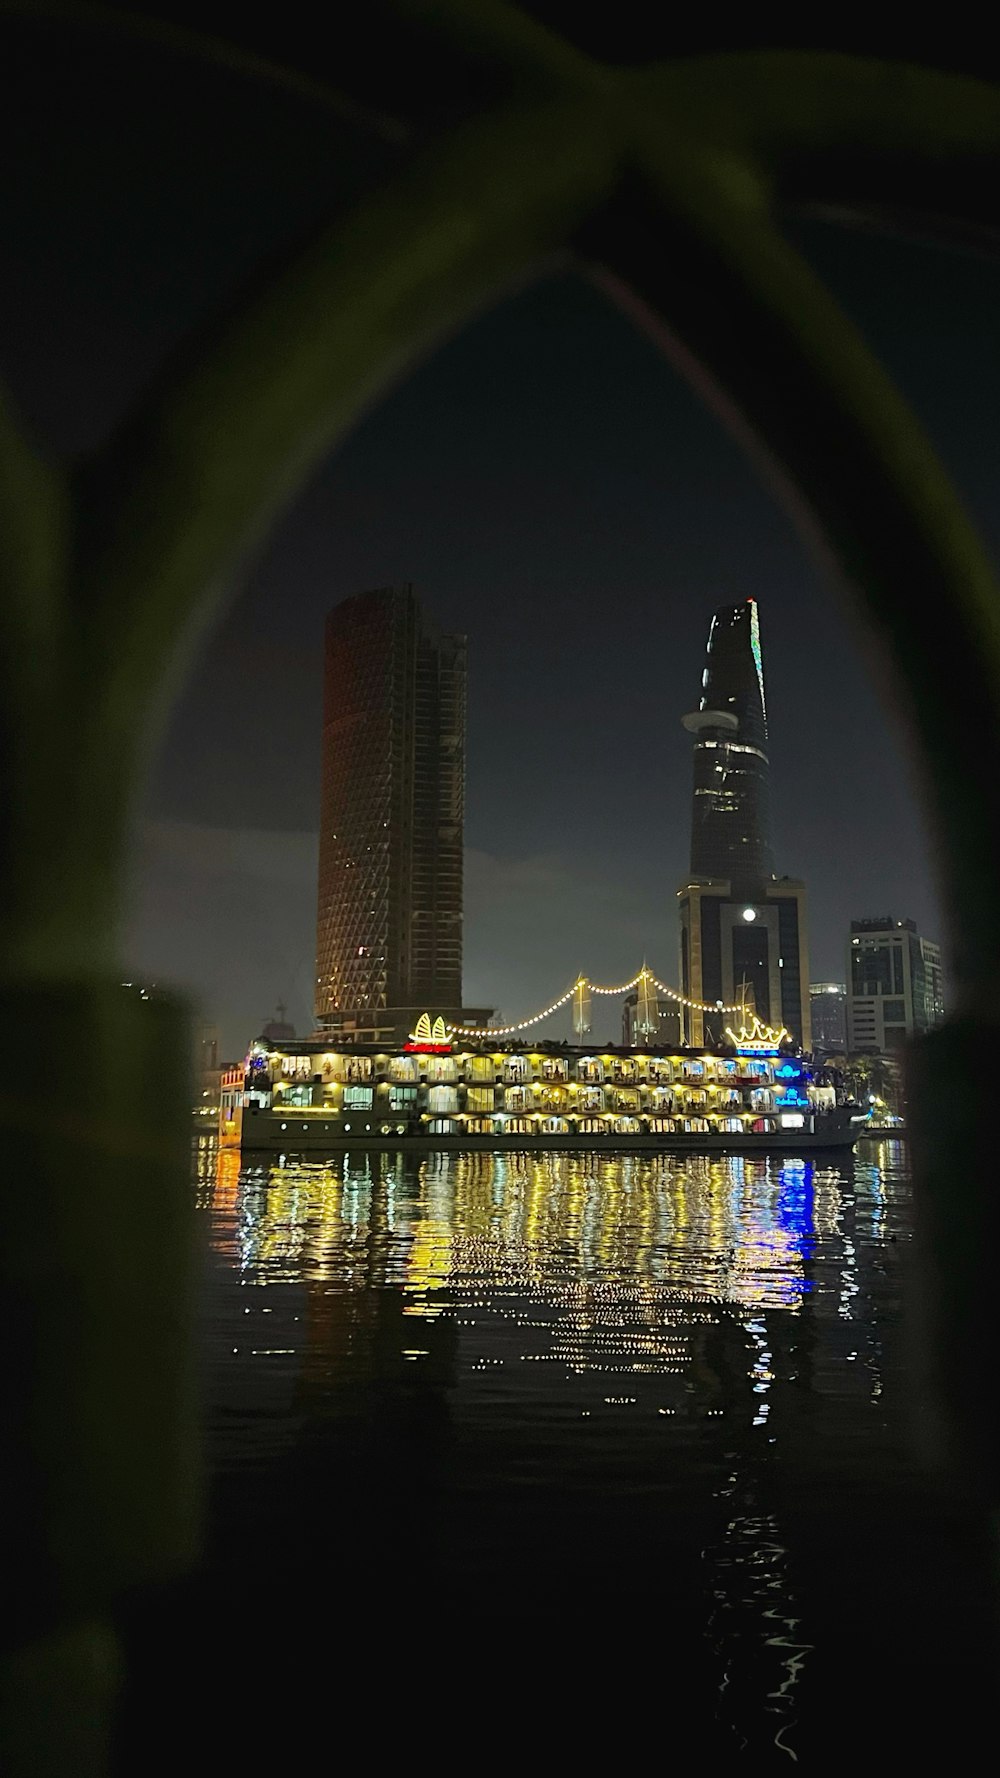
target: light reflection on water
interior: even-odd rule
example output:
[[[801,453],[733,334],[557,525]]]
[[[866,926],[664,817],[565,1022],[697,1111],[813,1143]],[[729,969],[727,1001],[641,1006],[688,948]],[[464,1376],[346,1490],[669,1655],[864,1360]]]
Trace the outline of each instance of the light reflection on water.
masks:
[[[642,1567],[662,1587],[686,1538],[698,1539],[702,1637],[724,1723],[738,1752],[773,1747],[795,1759],[801,1688],[816,1646],[780,1504],[807,1477],[811,1440],[841,1435],[857,1463],[905,1464],[897,1431],[887,1418],[884,1334],[898,1325],[898,1254],[909,1239],[909,1196],[899,1144],[833,1163],[738,1157],[546,1155],[344,1155],[331,1162],[249,1166],[203,1142],[195,1167],[210,1242],[205,1331],[211,1460],[220,1476],[238,1477],[246,1494],[282,1453],[332,1426],[340,1429],[337,1461],[383,1402],[444,1454],[426,1498],[443,1501],[439,1569],[492,1584],[521,1560],[559,1575],[581,1526],[612,1533],[622,1566]]]

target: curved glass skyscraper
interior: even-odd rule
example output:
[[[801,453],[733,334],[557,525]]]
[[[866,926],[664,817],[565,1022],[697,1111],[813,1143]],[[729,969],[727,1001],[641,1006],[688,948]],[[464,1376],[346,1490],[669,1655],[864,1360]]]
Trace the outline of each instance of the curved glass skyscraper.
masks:
[[[685,728],[696,735],[691,838],[691,872],[698,876],[754,882],[774,875],[771,833],[768,739],[757,604],[753,598],[718,610],[711,622],[699,709],[683,718]]]
[[[797,1042],[809,1047],[810,1028],[804,886],[794,879],[775,877],[771,831],[768,733],[757,604],[753,598],[720,608],[711,621],[699,708],[682,719],[694,740],[690,875],[679,891],[682,986],[685,993],[701,1004],[687,1013],[690,1041],[720,1041],[731,1018],[723,1009],[750,995],[757,1013],[775,1026],[783,1026]]]

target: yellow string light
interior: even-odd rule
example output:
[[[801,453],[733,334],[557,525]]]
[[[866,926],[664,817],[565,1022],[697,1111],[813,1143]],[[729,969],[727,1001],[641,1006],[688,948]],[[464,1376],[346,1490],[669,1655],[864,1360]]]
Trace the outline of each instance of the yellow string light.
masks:
[[[538,1024],[565,1005],[573,996],[577,984],[543,1011],[521,1022],[504,1027],[470,1028],[451,1025],[447,1028],[455,1036],[496,1037],[510,1035]]]
[[[642,969],[626,983],[613,987],[603,987],[592,983],[584,976],[579,977],[570,989],[544,1010],[520,1022],[501,1027],[474,1028],[451,1025],[447,1027],[450,1035],[480,1038],[509,1036],[528,1029],[542,1022],[564,1006],[579,991],[585,988],[595,995],[615,996],[623,994],[647,977],[659,991],[686,1008],[707,1012],[722,1011],[732,1013],[744,1011],[742,1003],[726,1004],[700,1002],[687,997],[659,980],[647,969]]]
[[[651,977],[655,987],[679,1003],[691,1009],[712,1012],[722,1011],[727,1012],[738,1012],[743,1010],[742,1003],[737,1003],[732,1005],[717,1003],[704,1003],[689,999],[660,981],[656,977]]]

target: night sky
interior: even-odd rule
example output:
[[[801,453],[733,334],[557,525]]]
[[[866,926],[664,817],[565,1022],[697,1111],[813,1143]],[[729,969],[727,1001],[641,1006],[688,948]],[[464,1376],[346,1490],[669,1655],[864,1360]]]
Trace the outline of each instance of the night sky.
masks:
[[[844,609],[749,463],[655,350],[584,281],[564,277],[523,292],[471,324],[374,410],[289,510],[264,551],[234,578],[230,608],[191,673],[154,762],[137,822],[128,961],[144,977],[190,984],[235,1054],[283,999],[300,1029],[309,1028],[313,966],[322,620],[331,603],[368,586],[411,580],[433,619],[470,636],[465,998],[519,1018],[558,994],[581,968],[604,982],[631,976],[645,954],[664,979],[677,981],[676,885],[686,866],[691,764],[680,715],[695,704],[713,607],[752,594],[760,601],[779,870],[805,877],[811,894],[811,977],[842,977],[847,923],[853,914],[911,914],[930,937],[941,933],[927,844],[898,738],[867,677]],[[9,90],[0,112],[3,159],[0,308],[3,371],[37,437],[62,451],[82,451],[102,437],[186,329],[216,310],[259,262],[327,213],[364,157],[319,107],[238,76],[87,35],[4,24]],[[791,231],[861,326],[919,412],[995,553],[1000,539],[997,509],[1000,267],[976,255],[797,222]],[[617,1003],[597,1030],[601,1038],[619,1033]]]

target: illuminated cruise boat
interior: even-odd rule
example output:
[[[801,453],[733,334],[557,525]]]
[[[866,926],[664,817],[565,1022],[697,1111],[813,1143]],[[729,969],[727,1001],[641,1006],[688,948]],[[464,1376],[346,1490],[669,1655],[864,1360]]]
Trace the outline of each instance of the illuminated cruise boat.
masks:
[[[424,1016],[402,1049],[360,1044],[334,1048],[327,1037],[279,1043],[257,1040],[243,1064],[222,1077],[219,1143],[248,1152],[295,1152],[387,1146],[444,1149],[594,1149],[791,1152],[853,1146],[869,1117],[857,1104],[838,1104],[833,1087],[815,1083],[810,1066],[787,1045],[786,1034],[745,1019],[718,1048],[588,1048],[555,1043],[520,1045],[466,1037]]]

